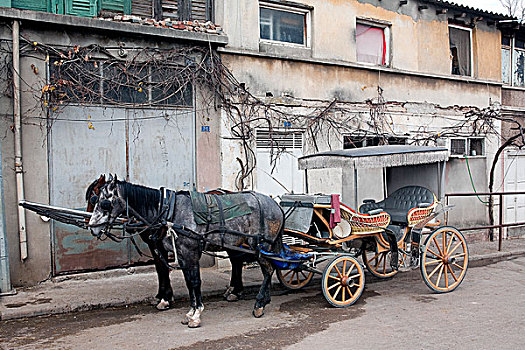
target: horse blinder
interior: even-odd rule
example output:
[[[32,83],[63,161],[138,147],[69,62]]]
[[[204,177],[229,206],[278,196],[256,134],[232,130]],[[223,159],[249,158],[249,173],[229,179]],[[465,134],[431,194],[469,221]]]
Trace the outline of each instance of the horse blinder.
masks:
[[[112,207],[111,201],[105,199],[101,201],[100,201],[99,205],[101,209],[105,212],[107,212],[111,211]]]

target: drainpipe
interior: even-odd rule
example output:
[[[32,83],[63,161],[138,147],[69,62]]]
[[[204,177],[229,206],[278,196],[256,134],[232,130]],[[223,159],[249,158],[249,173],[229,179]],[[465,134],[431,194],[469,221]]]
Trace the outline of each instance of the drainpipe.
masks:
[[[20,68],[19,45],[19,37],[20,25],[19,21],[14,21],[13,24],[12,34],[13,48],[12,54],[13,58],[13,106],[15,142],[14,148],[15,152],[15,166],[17,193],[17,202],[24,200],[24,180],[23,175],[22,152],[21,118],[21,105],[20,98],[21,94],[20,87]],[[28,258],[26,224],[25,209],[18,205],[18,221],[19,233],[20,255],[21,260],[23,261]]]
[[[1,163],[2,165],[1,148],[1,142],[0,145],[0,295],[10,294],[11,290],[10,275],[8,253],[6,232],[5,225],[5,219],[3,201],[3,187],[2,170]]]

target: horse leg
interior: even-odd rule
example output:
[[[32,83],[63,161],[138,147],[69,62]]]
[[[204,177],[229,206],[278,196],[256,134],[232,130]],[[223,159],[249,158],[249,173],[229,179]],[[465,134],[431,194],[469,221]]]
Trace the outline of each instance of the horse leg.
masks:
[[[161,247],[157,247],[152,243],[148,243],[149,248],[152,255],[154,259],[154,263],[158,279],[158,294],[155,296],[158,301],[156,308],[159,310],[165,310],[169,308],[169,303],[173,297],[173,291],[170,282],[169,272],[169,268],[166,264],[167,260],[167,252]],[[161,257],[161,253],[163,256]]]
[[[204,309],[202,301],[201,286],[200,270],[199,266],[189,268],[184,268],[182,269],[186,284],[189,292],[190,300],[190,305],[191,307],[189,311],[185,316],[181,323],[183,324],[187,324],[189,328],[196,328],[200,326],[201,321],[200,316]]]
[[[257,318],[264,316],[264,308],[271,300],[270,292],[271,284],[271,280],[274,270],[274,268],[271,263],[268,259],[260,258],[259,262],[264,278],[261,287],[257,296],[252,315]]]
[[[235,253],[231,254],[229,253],[230,260],[232,267],[230,284],[224,295],[225,299],[230,302],[238,301],[240,298],[244,289],[242,278],[242,270],[244,261],[243,256]]]

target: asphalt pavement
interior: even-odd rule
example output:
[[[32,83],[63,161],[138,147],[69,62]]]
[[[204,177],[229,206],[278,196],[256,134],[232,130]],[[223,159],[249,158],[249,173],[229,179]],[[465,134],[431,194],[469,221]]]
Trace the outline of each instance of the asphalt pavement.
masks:
[[[154,302],[154,297],[157,292],[157,279],[153,266],[144,266],[55,277],[42,282],[36,286],[30,288],[18,289],[14,295],[0,296],[0,320],[7,320],[38,316],[90,310]],[[525,255],[525,238],[503,241],[502,251],[497,251],[498,243],[485,241],[469,243],[470,261],[470,267],[489,264]],[[204,298],[209,297],[216,297],[222,295],[229,283],[230,275],[229,268],[213,268],[202,269],[202,289]],[[172,271],[170,275],[175,300],[183,300],[188,298],[187,291],[181,271]],[[258,288],[262,280],[262,275],[259,269],[247,267],[243,272],[243,279],[245,287],[249,290],[254,290]],[[274,288],[278,288],[277,283],[274,283]]]

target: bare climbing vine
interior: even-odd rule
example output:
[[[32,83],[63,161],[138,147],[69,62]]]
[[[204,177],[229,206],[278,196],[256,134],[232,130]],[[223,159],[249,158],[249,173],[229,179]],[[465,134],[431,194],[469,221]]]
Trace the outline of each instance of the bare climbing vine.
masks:
[[[58,47],[24,38],[20,55],[45,61],[48,72],[38,72],[38,67],[32,66],[34,74],[40,76],[40,86],[25,84],[25,89],[30,90],[39,102],[40,114],[30,112],[31,120],[38,119],[43,127],[51,128],[54,121],[60,118],[63,107],[71,104],[82,105],[111,105],[135,108],[171,106],[190,107],[194,105],[197,93],[204,108],[224,111],[232,138],[241,144],[242,152],[236,158],[239,165],[235,186],[240,190],[249,187],[256,164],[256,129],[267,129],[266,147],[270,150],[272,166],[286,149],[282,141],[284,136],[300,130],[306,135],[306,146],[312,152],[341,147],[345,135],[354,135],[350,143],[371,136],[379,138],[379,144],[388,144],[391,136],[407,136],[407,131],[400,133],[395,116],[396,110],[406,110],[408,102],[386,101],[381,86],[377,86],[377,96],[366,101],[320,100],[306,100],[287,95],[260,97],[251,93],[249,87],[239,82],[224,64],[216,51],[210,47],[182,45],[171,49],[147,48],[102,47],[98,45]],[[421,125],[416,122],[408,134],[408,142],[413,144],[434,145],[451,136],[485,135],[498,132],[494,121],[513,122],[502,118],[498,105],[492,104],[484,109],[469,107],[450,107],[453,113],[445,126]],[[9,58],[10,52],[9,41],[0,44],[0,73],[9,78],[11,70]],[[437,112],[428,112],[432,118],[444,118]],[[433,106],[435,110],[443,109],[438,106]],[[26,117],[24,123],[32,122]]]

